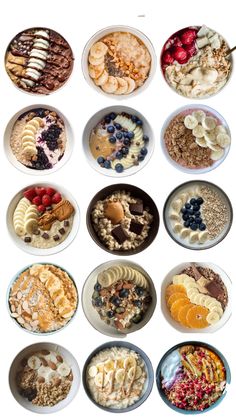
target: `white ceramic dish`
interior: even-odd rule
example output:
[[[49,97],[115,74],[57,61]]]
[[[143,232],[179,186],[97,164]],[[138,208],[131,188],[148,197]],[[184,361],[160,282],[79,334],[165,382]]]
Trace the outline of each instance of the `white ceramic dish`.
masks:
[[[123,99],[132,97],[136,95],[147,88],[151,81],[155,72],[156,68],[156,57],[154,48],[150,40],[142,32],[135,28],[123,25],[114,25],[102,29],[95,33],[89,40],[85,46],[83,51],[82,58],[82,69],[85,79],[89,85],[97,91],[103,94],[108,97],[118,99]],[[90,49],[94,43],[98,41],[105,36],[113,32],[128,32],[132,34],[141,40],[147,48],[151,56],[151,66],[148,78],[147,79],[142,86],[136,89],[129,94],[118,95],[106,93],[98,86],[95,85],[88,72],[88,56]]]
[[[148,323],[152,316],[156,306],[156,293],[155,288],[153,282],[151,278],[148,274],[142,267],[135,263],[123,259],[119,260],[113,260],[102,264],[95,268],[90,274],[86,280],[83,287],[82,296],[82,304],[84,313],[87,319],[93,327],[101,333],[112,337],[119,338],[125,337],[129,334],[141,329]],[[129,266],[135,269],[144,274],[149,284],[150,289],[150,293],[152,297],[152,301],[142,321],[136,325],[134,324],[130,329],[126,329],[122,332],[111,326],[105,323],[100,317],[98,313],[92,304],[92,295],[94,290],[94,286],[97,281],[97,277],[99,273],[114,265],[122,265]]]
[[[6,156],[11,164],[16,168],[22,172],[31,175],[41,176],[44,175],[48,175],[55,172],[61,168],[68,161],[71,156],[74,144],[74,138],[72,129],[70,124],[67,118],[57,109],[51,106],[39,104],[25,107],[19,111],[11,118],[6,127],[4,134],[4,148]],[[18,161],[12,151],[10,144],[10,140],[11,134],[13,127],[19,116],[27,112],[32,111],[37,108],[43,108],[51,110],[56,112],[63,121],[65,126],[66,139],[67,139],[66,145],[65,152],[63,156],[59,162],[51,169],[39,170],[28,168]]]
[[[88,121],[84,129],[82,139],[84,152],[86,156],[88,162],[93,169],[102,174],[107,176],[116,178],[120,177],[124,177],[135,174],[145,166],[149,161],[152,155],[154,148],[155,143],[154,138],[153,131],[149,123],[145,117],[134,109],[126,106],[117,105],[101,109],[92,116]],[[136,167],[135,165],[125,170],[121,173],[117,173],[114,169],[106,169],[101,167],[93,156],[90,149],[89,142],[90,136],[93,129],[105,116],[112,112],[118,113],[125,112],[132,115],[136,115],[139,119],[143,121],[143,131],[144,135],[148,135],[149,140],[146,146],[148,150],[148,154],[146,155],[144,160],[139,163]],[[122,164],[122,159],[120,161]]]
[[[206,105],[190,104],[191,105],[186,105],[177,109],[169,115],[164,124],[161,131],[161,146],[164,154],[170,164],[177,169],[185,173],[192,174],[201,174],[209,172],[215,169],[221,165],[226,158],[228,154],[230,149],[230,145],[224,149],[224,154],[221,159],[216,161],[210,166],[205,168],[195,169],[188,168],[183,166],[179,164],[171,158],[166,147],[164,139],[164,134],[170,123],[177,115],[184,113],[189,110],[191,111],[198,110],[202,110],[214,117],[220,122],[220,124],[224,126],[229,134],[230,136],[230,131],[227,123],[223,117],[215,110]]]
[[[196,262],[195,265],[201,266],[205,268],[211,268],[215,273],[219,274],[227,289],[228,295],[228,303],[225,310],[223,315],[217,323],[206,328],[199,329],[187,328],[183,326],[178,322],[173,319],[168,308],[167,307],[165,297],[165,293],[166,287],[172,283],[173,276],[178,274],[185,269],[189,267],[192,263],[188,262],[186,263],[182,263],[176,266],[167,274],[162,283],[161,288],[161,306],[162,312],[167,322],[173,327],[180,332],[185,333],[209,333],[214,332],[218,330],[224,326],[229,319],[231,315],[232,299],[232,289],[231,291],[232,284],[230,279],[228,276],[221,268],[214,264],[209,262]]]
[[[64,188],[53,183],[46,183],[41,182],[29,185],[18,192],[12,199],[8,207],[6,216],[6,220],[9,234],[12,239],[17,246],[22,250],[28,253],[32,254],[36,256],[44,256],[51,255],[57,253],[61,251],[71,244],[75,237],[77,233],[79,228],[80,218],[80,214],[78,205],[76,201],[72,195]],[[33,247],[26,243],[21,239],[17,235],[14,230],[12,221],[13,217],[14,211],[24,191],[27,189],[35,186],[46,187],[50,187],[54,188],[58,191],[70,201],[73,206],[75,210],[73,221],[73,225],[71,230],[69,234],[64,241],[57,245],[53,247],[45,249]]]
[[[80,385],[81,377],[80,370],[77,362],[73,355],[69,351],[63,347],[59,345],[52,343],[46,342],[41,343],[36,343],[26,347],[16,355],[11,365],[9,373],[9,383],[10,389],[14,398],[21,406],[30,411],[34,413],[46,414],[47,413],[54,413],[59,411],[65,407],[73,400],[76,395]],[[32,353],[42,349],[46,349],[54,351],[59,352],[65,360],[70,366],[72,370],[73,374],[73,379],[71,388],[66,398],[55,405],[51,406],[43,407],[34,405],[25,398],[20,395],[16,383],[15,376],[17,371],[19,367],[20,361],[25,357]]]

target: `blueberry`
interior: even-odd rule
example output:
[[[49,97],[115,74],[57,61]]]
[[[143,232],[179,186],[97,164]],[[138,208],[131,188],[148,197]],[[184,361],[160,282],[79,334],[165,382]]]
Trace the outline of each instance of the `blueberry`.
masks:
[[[139,308],[143,307],[142,306],[142,301],[138,300],[134,300],[133,302],[134,306],[135,306]]]
[[[104,120],[106,121],[104,122],[109,124],[111,121],[110,115],[106,115],[108,116],[105,116]]]
[[[94,290],[96,291],[100,291],[101,290],[101,286],[97,281],[94,286]]]
[[[95,302],[95,306],[97,307],[101,307],[103,304],[102,299],[100,297],[96,297],[94,301]]]
[[[119,293],[119,297],[122,298],[127,298],[129,294],[129,290],[124,288],[120,290]]]
[[[124,169],[123,165],[118,163],[118,164],[115,165],[115,169],[117,173],[122,173]]]
[[[194,221],[190,226],[190,228],[194,231],[196,231],[198,228],[198,223],[197,225]]]
[[[135,291],[138,296],[142,296],[144,293],[144,288],[140,287],[137,286],[135,289]]]
[[[195,217],[195,223],[200,224],[202,223],[202,219],[199,217]]]
[[[120,300],[121,299],[115,296],[110,298],[112,299],[111,300],[112,304],[116,306],[117,308],[119,306],[121,302]]]
[[[138,157],[138,161],[143,161],[145,158],[146,157],[141,154],[139,154]]]
[[[127,136],[129,139],[133,139],[134,137],[134,132],[132,131],[128,131]]]
[[[129,153],[129,149],[126,147],[122,147],[121,151],[122,149],[122,154],[125,155],[127,155]]]
[[[116,138],[114,136],[110,136],[112,137],[109,137],[109,142],[113,144],[116,143]]]
[[[197,204],[196,203],[193,207],[193,209],[194,213],[199,211],[200,210],[200,206]]]
[[[104,166],[106,169],[110,169],[111,167],[111,162],[109,160],[105,160],[104,165]]]
[[[193,224],[195,220],[194,217],[190,217],[189,220],[191,226],[192,222]]]
[[[123,135],[121,132],[117,132],[116,134],[116,138],[120,140],[122,139]]]
[[[140,151],[142,155],[146,156],[148,152],[147,148],[145,147],[143,147],[143,149],[142,147]]]
[[[190,228],[190,220],[189,219],[184,222],[184,227],[188,228],[189,226]]]
[[[195,211],[197,212],[194,212],[195,217],[200,217],[201,213],[200,211]]]
[[[143,135],[143,140],[146,144],[149,140],[149,139],[148,135]]]
[[[115,314],[116,313],[112,310],[109,310],[109,312],[108,310],[106,314],[108,318],[113,318]]]
[[[186,209],[190,209],[191,208],[191,204],[189,203],[185,203],[185,207]]]
[[[116,117],[117,116],[116,113],[113,112],[109,114],[111,120],[114,120]]]
[[[139,314],[137,315],[136,315],[132,318],[132,322],[136,324],[137,324],[142,320],[142,316],[143,315]]]
[[[185,221],[189,220],[189,218],[190,218],[188,213],[184,213],[186,214],[183,214],[182,219]]]
[[[187,209],[184,207],[181,208],[181,213],[183,214],[187,213]]]
[[[97,159],[97,161],[99,164],[103,164],[104,162],[104,158],[101,156],[100,155]]]
[[[191,208],[187,210],[187,212],[189,215],[193,215],[194,213],[193,209]]]
[[[107,132],[110,133],[114,133],[115,129],[116,128],[112,125],[109,125],[107,128]]]
[[[202,222],[199,226],[200,231],[202,231],[206,230],[206,225],[203,223]]]
[[[139,118],[135,115],[132,115],[131,118],[132,121],[136,123],[138,119]]]
[[[136,122],[136,123],[138,126],[142,126],[143,124],[143,123],[139,118]]]
[[[198,199],[196,200],[198,205],[202,205],[204,201],[202,197],[198,197],[200,198],[196,198]]]
[[[192,205],[193,205],[197,204],[197,200],[195,198],[191,198],[190,203]]]
[[[130,146],[130,140],[128,139],[124,139],[123,144],[129,146]]]
[[[115,126],[117,130],[121,130],[122,128],[122,126],[118,123],[114,123]]]
[[[122,159],[123,155],[121,151],[118,151],[116,154],[116,158],[118,159]]]

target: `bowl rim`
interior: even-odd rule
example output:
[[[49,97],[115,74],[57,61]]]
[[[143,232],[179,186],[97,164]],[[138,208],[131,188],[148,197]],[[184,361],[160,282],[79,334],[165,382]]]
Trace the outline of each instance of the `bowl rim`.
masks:
[[[70,159],[74,148],[75,138],[74,132],[72,127],[67,117],[59,110],[53,106],[45,104],[35,104],[26,106],[14,114],[8,121],[4,131],[3,138],[3,144],[5,155],[10,164],[15,168],[21,172],[27,174],[35,176],[44,176],[49,175],[56,172],[62,168]],[[22,164],[16,157],[12,151],[10,144],[10,137],[14,126],[20,116],[26,112],[33,110],[38,108],[42,108],[56,112],[59,117],[63,120],[66,136],[66,144],[65,151],[61,159],[50,169],[38,170],[30,168]],[[6,132],[9,130],[12,124],[10,135]],[[11,154],[11,158],[9,158]],[[62,164],[59,163],[62,162]]]
[[[106,251],[111,254],[121,256],[132,256],[142,252],[146,250],[154,241],[158,233],[160,225],[160,215],[157,207],[154,201],[149,194],[142,189],[134,185],[129,184],[125,183],[119,183],[115,184],[111,184],[104,187],[97,192],[91,199],[87,208],[86,215],[86,225],[90,236],[95,243],[102,249]],[[142,250],[138,250],[141,246],[141,245],[135,249],[134,248],[135,252],[131,250],[123,251],[118,251],[120,250],[115,251],[109,250],[99,239],[92,226],[91,217],[91,211],[93,202],[97,199],[98,201],[98,195],[103,192],[111,188],[114,192],[120,189],[128,190],[129,187],[134,188],[138,193],[140,192],[152,202],[155,214],[157,220],[156,224],[156,228],[152,239]],[[106,197],[113,192],[112,191],[107,193]],[[145,243],[146,239],[144,242]]]
[[[164,138],[165,133],[168,127],[174,118],[179,115],[185,111],[193,109],[197,109],[205,111],[210,113],[214,116],[223,121],[223,125],[225,126],[228,131],[230,138],[232,141],[232,136],[227,122],[223,116],[219,112],[213,108],[207,105],[198,103],[194,104],[184,105],[176,109],[168,115],[164,122],[162,126],[160,135],[161,145],[162,151],[167,161],[176,169],[184,173],[192,175],[198,175],[205,174],[212,171],[216,169],[224,162],[228,155],[230,151],[231,147],[231,140],[229,144],[224,150],[224,154],[220,160],[216,161],[211,165],[205,168],[196,169],[192,169],[181,165],[177,162],[172,159],[167,149]]]
[[[63,87],[66,85],[72,74],[74,67],[75,56],[70,44],[65,37],[61,35],[58,31],[44,26],[40,27],[34,26],[35,27],[31,27],[24,29],[20,30],[11,40],[7,45],[8,46],[4,49],[5,51],[3,61],[3,65],[5,72],[7,75],[12,84],[14,85],[16,89],[31,96],[32,97],[36,95],[38,97],[46,97],[58,91]],[[69,46],[72,53],[72,66],[71,71],[68,77],[64,83],[58,88],[54,90],[49,93],[44,94],[27,91],[22,88],[18,87],[11,79],[6,69],[6,56],[10,45],[15,38],[23,32],[30,30],[34,30],[32,29],[49,30],[50,30],[54,32],[62,38],[68,45]]]
[[[153,387],[154,381],[154,372],[152,364],[149,358],[144,351],[137,346],[130,342],[117,340],[112,340],[114,341],[109,341],[100,345],[91,352],[87,358],[84,364],[82,374],[82,380],[84,389],[87,396],[96,406],[105,411],[112,413],[125,413],[134,410],[143,404],[148,398],[151,393]],[[115,408],[111,408],[103,406],[96,402],[92,397],[87,385],[86,374],[88,365],[92,358],[101,351],[113,347],[123,347],[134,351],[139,354],[143,361],[144,361],[147,372],[147,387],[145,391],[141,397],[134,403],[128,407],[119,409]]]
[[[231,56],[231,70],[228,78],[226,82],[222,88],[221,88],[216,92],[212,94],[207,96],[195,97],[189,97],[185,96],[180,93],[173,87],[169,84],[165,77],[162,67],[162,63],[161,61],[164,50],[165,45],[168,40],[179,32],[186,29],[197,28],[200,30],[200,28],[205,25],[203,24],[204,25],[190,25],[186,27],[179,29],[169,36],[163,45],[161,49],[161,51],[159,61],[160,69],[162,76],[164,79],[166,83],[170,88],[173,91],[181,97],[185,98],[189,100],[194,100],[198,101],[202,99],[205,100],[209,99],[213,97],[219,93],[227,86],[229,81],[231,81],[232,74],[234,69],[234,59],[232,53]],[[228,46],[229,46],[229,44],[226,39],[226,38],[221,35],[221,33],[206,25],[208,29],[209,29],[215,32],[221,36]]]
[[[54,334],[63,330],[73,321],[76,316],[78,312],[79,304],[80,302],[78,289],[74,278],[67,270],[63,268],[59,265],[55,263],[49,262],[42,262],[38,261],[40,262],[35,262],[28,265],[21,269],[13,276],[8,285],[6,295],[6,300],[7,310],[9,314],[10,317],[17,326],[22,330],[32,335],[37,336],[49,336]],[[20,274],[21,274],[26,270],[30,268],[35,265],[52,265],[58,268],[67,273],[74,286],[76,290],[77,298],[77,302],[75,310],[72,316],[68,322],[63,326],[58,329],[48,332],[36,332],[28,330],[19,324],[16,319],[11,316],[10,304],[9,303],[10,292],[13,285],[16,281]]]
[[[114,259],[102,263],[95,267],[86,278],[82,288],[81,296],[81,300],[83,312],[87,320],[92,327],[96,330],[103,335],[111,337],[116,339],[121,337],[121,339],[126,338],[128,334],[134,333],[139,331],[147,325],[152,318],[154,314],[156,308],[157,302],[157,295],[155,285],[151,277],[142,266],[135,262],[129,260],[123,259]],[[112,326],[112,331],[114,328],[114,333],[111,332],[110,334],[102,331],[92,322],[87,314],[87,310],[85,309],[85,305],[84,301],[85,297],[85,288],[89,280],[91,281],[92,277],[91,277],[94,273],[96,271],[101,268],[105,268],[107,264],[112,266],[116,264],[121,264],[119,263],[129,265],[133,267],[134,265],[140,272],[140,268],[147,276],[146,278],[150,284],[151,283],[152,287],[153,307],[151,311],[150,309],[145,313],[146,315],[149,310],[151,314],[149,318],[146,323],[143,324],[140,328],[136,330],[132,330],[132,326],[128,332],[128,330],[124,333],[118,331]],[[116,331],[118,334],[115,336]],[[145,314],[144,319],[145,319]]]
[[[113,99],[120,100],[133,97],[145,90],[148,87],[154,76],[157,68],[157,58],[154,46],[148,36],[140,30],[134,27],[127,25],[110,25],[100,29],[93,34],[88,40],[85,45],[82,52],[81,59],[81,66],[83,75],[85,80],[91,88],[92,87],[96,91],[104,96],[109,97]],[[112,93],[105,93],[102,89],[95,85],[88,73],[87,59],[90,45],[92,41],[97,42],[93,39],[97,38],[97,40],[101,39],[105,31],[107,34],[118,31],[123,32],[128,32],[139,38],[148,50],[151,57],[151,64],[148,76],[143,85],[137,88],[129,94],[124,94],[116,95]]]
[[[173,240],[179,245],[189,250],[197,251],[206,250],[211,248],[217,245],[225,239],[225,238],[228,234],[232,226],[233,220],[233,209],[232,204],[228,196],[224,190],[220,187],[212,182],[205,180],[194,179],[194,180],[187,181],[182,183],[173,189],[168,195],[165,201],[163,209],[163,220],[166,231],[171,239]],[[167,225],[166,216],[166,210],[169,203],[170,199],[178,190],[178,189],[189,185],[193,183],[196,183],[207,184],[220,191],[220,192],[224,197],[229,207],[230,218],[227,229],[220,239],[220,240],[215,243],[210,244],[206,246],[195,248],[190,247],[186,244],[179,241],[173,236],[172,235]]]
[[[145,167],[149,162],[154,152],[155,146],[155,137],[154,132],[150,123],[143,114],[132,107],[120,104],[121,105],[108,106],[101,108],[94,113],[87,121],[84,127],[82,135],[82,143],[84,154],[89,165],[92,169],[101,174],[111,178],[122,178],[134,175]],[[105,169],[102,170],[92,155],[89,145],[87,149],[85,144],[89,143],[91,132],[87,134],[88,128],[93,119],[96,119],[101,112],[105,114],[113,111],[117,111],[117,113],[121,113],[120,108],[124,111],[130,114],[130,113],[139,114],[144,123],[147,127],[148,131],[150,132],[149,137],[149,141],[147,145],[148,153],[144,160],[137,166],[126,169],[121,173],[117,173],[113,168],[112,171]],[[129,172],[129,170],[134,168],[133,172]],[[87,150],[90,151],[88,156]],[[96,162],[96,166],[92,161]],[[99,122],[95,123],[98,124]]]
[[[205,342],[193,340],[186,340],[188,341],[181,342],[176,344],[166,351],[160,360],[156,369],[155,380],[159,395],[166,405],[176,412],[181,413],[186,415],[193,414],[193,415],[197,414],[201,414],[209,411],[216,407],[223,400],[227,393],[226,386],[220,397],[210,406],[202,411],[198,410],[194,411],[195,410],[187,410],[181,409],[173,405],[167,398],[164,394],[161,388],[160,381],[160,373],[162,364],[166,357],[175,350],[182,346],[189,345],[198,346],[202,346],[211,350],[218,355],[223,362],[224,366],[226,370],[226,384],[230,385],[231,381],[231,373],[229,365],[226,359],[222,353],[212,345]]]

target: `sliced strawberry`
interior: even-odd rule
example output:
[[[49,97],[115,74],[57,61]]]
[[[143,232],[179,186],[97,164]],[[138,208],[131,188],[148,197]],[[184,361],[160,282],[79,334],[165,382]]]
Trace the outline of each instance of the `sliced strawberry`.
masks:
[[[42,204],[46,207],[50,206],[52,201],[51,197],[47,194],[45,194],[44,196],[43,194],[42,200]]]
[[[36,193],[35,188],[31,188],[25,191],[24,192],[23,194],[25,198],[27,198],[31,203],[33,199],[36,195]]]
[[[188,60],[188,55],[184,48],[180,47],[174,47],[173,50],[172,55],[175,60],[181,64],[187,61],[184,60]]]
[[[184,48],[187,52],[189,56],[190,57],[194,56],[197,52],[196,46],[194,41],[192,44],[186,45],[185,44]]]
[[[180,39],[183,45],[189,45],[193,43],[195,41],[196,37],[196,31],[193,29],[188,29],[182,33],[180,37]]]
[[[37,195],[37,196],[34,197],[32,201],[33,204],[37,206],[38,206],[42,203],[41,198],[41,197]]]
[[[46,194],[50,196],[53,196],[56,192],[56,190],[50,187],[47,187],[46,190]]]
[[[38,210],[40,213],[44,213],[46,209],[44,205],[40,205],[38,206]]]
[[[42,197],[46,192],[46,189],[43,187],[35,187],[35,191],[37,195]]]
[[[57,192],[53,195],[52,199],[52,203],[55,204],[59,203],[62,199],[61,194],[58,192]]]
[[[164,52],[162,56],[162,59],[163,63],[168,65],[173,63],[174,61],[174,59],[169,51],[168,50]]]

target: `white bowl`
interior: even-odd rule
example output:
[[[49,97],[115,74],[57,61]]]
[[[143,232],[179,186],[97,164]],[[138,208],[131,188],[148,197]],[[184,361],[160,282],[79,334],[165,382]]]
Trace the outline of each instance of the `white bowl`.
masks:
[[[10,389],[14,398],[21,406],[30,411],[34,413],[38,413],[42,414],[49,413],[54,413],[59,411],[65,407],[73,400],[76,395],[80,385],[81,377],[80,370],[77,362],[73,355],[69,351],[63,347],[59,345],[52,343],[46,342],[41,343],[36,343],[26,347],[17,354],[12,363],[10,368],[9,375],[9,383]],[[59,352],[65,360],[71,367],[73,374],[73,379],[71,388],[66,398],[53,406],[36,406],[20,395],[16,383],[15,375],[19,367],[20,361],[25,357],[37,351],[42,349],[46,349],[54,351]]]
[[[74,138],[72,129],[70,124],[66,117],[57,109],[49,105],[45,105],[39,104],[25,107],[16,113],[10,120],[7,125],[5,129],[4,136],[4,147],[5,153],[10,163],[16,168],[22,172],[27,174],[39,176],[48,175],[57,171],[68,161],[71,156],[74,144]],[[37,108],[45,108],[56,112],[63,121],[65,126],[66,139],[67,139],[66,145],[65,152],[63,156],[59,162],[51,169],[39,170],[28,168],[18,161],[12,151],[10,144],[10,140],[11,134],[13,127],[19,116],[28,111],[32,111]]]
[[[123,99],[132,97],[136,95],[148,87],[152,79],[156,69],[156,57],[154,48],[151,42],[147,37],[147,36],[137,29],[129,26],[121,25],[114,25],[102,29],[95,33],[89,40],[85,46],[83,51],[82,58],[82,69],[85,79],[89,85],[99,92],[111,98],[119,99]],[[120,95],[110,94],[103,91],[100,87],[95,85],[88,72],[88,57],[90,49],[94,43],[98,41],[105,36],[113,32],[120,32],[128,32],[134,35],[141,40],[148,50],[151,56],[151,65],[149,75],[147,79],[142,86],[136,89],[129,94]]]
[[[134,109],[126,106],[117,105],[101,109],[92,116],[88,121],[84,129],[82,139],[84,152],[89,163],[92,168],[101,174],[116,178],[120,177],[124,177],[135,174],[145,166],[151,158],[155,145],[153,131],[149,123],[145,117]],[[112,112],[118,113],[125,112],[129,114],[134,114],[143,121],[143,132],[149,136],[149,141],[146,146],[148,150],[148,154],[144,157],[146,158],[136,166],[135,165],[125,170],[121,173],[117,173],[115,170],[102,168],[97,162],[97,161],[93,156],[90,149],[89,142],[91,132],[96,125],[104,118],[102,117]]]
[[[213,170],[219,166],[226,158],[228,154],[230,149],[230,145],[224,149],[224,154],[222,158],[214,162],[213,165],[205,168],[195,169],[191,169],[183,166],[179,164],[171,158],[169,154],[165,144],[164,137],[165,132],[173,118],[182,113],[189,110],[202,110],[216,118],[220,121],[220,124],[224,126],[229,134],[230,136],[230,131],[227,123],[221,114],[220,114],[214,109],[210,107],[205,105],[196,104],[189,104],[191,105],[186,105],[177,109],[169,115],[164,124],[161,131],[161,146],[165,156],[171,165],[177,169],[185,173],[192,174],[201,174],[209,172]]]
[[[18,192],[12,199],[8,207],[6,216],[6,220],[9,234],[12,239],[19,248],[24,251],[28,253],[32,254],[36,256],[44,256],[51,255],[57,253],[61,251],[71,244],[75,237],[78,231],[80,220],[80,214],[78,205],[76,201],[72,195],[64,188],[53,183],[40,182],[38,183],[29,185]],[[14,230],[12,221],[13,217],[14,211],[24,191],[27,189],[35,186],[46,187],[50,187],[54,188],[67,198],[73,206],[75,210],[73,221],[73,225],[71,230],[69,234],[64,241],[57,245],[53,247],[46,249],[37,248],[29,245],[22,240],[18,237]]]
[[[182,271],[190,266],[192,262],[185,262],[187,263],[182,263],[174,267],[165,277],[162,283],[161,288],[161,309],[164,316],[167,322],[173,327],[180,332],[185,333],[209,333],[214,332],[218,330],[224,326],[229,319],[231,315],[232,299],[232,289],[231,291],[232,284],[230,279],[226,273],[221,268],[214,264],[209,262],[196,262],[197,265],[206,268],[212,269],[215,273],[219,274],[227,289],[228,295],[228,303],[225,310],[223,315],[219,321],[214,325],[204,328],[199,329],[189,328],[183,326],[178,322],[173,319],[168,308],[167,307],[165,297],[165,293],[166,287],[172,283],[173,276],[178,274]]]
[[[96,267],[90,274],[86,280],[83,287],[82,294],[82,305],[84,313],[87,319],[93,327],[101,333],[112,337],[119,338],[125,337],[129,334],[141,329],[143,327],[148,323],[152,316],[156,306],[156,293],[155,288],[153,282],[151,278],[145,270],[139,265],[135,263],[122,259],[120,260],[113,260],[102,264]],[[97,277],[99,273],[108,268],[112,266],[117,264],[122,265],[127,265],[135,269],[144,274],[148,281],[150,289],[150,293],[152,297],[152,301],[142,321],[136,325],[134,324],[130,329],[126,329],[122,332],[107,324],[101,319],[98,313],[92,304],[92,295],[94,290],[94,286],[97,281]]]

